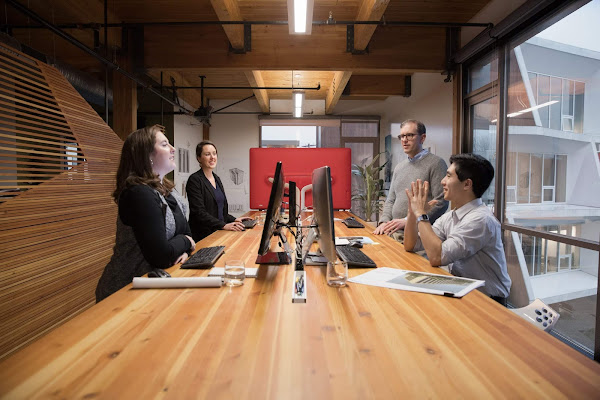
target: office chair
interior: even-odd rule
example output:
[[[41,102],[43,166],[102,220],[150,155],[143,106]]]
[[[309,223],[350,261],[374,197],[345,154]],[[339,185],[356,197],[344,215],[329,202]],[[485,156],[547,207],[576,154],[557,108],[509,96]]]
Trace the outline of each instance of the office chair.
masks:
[[[524,307],[510,310],[524,319],[530,322],[549,333],[561,315],[544,303],[539,299],[535,299],[532,303]]]

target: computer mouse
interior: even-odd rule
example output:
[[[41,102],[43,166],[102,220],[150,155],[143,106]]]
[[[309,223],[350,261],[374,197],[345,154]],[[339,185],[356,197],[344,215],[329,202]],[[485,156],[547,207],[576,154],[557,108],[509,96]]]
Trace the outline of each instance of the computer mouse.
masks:
[[[153,278],[167,278],[171,277],[171,275],[163,269],[155,268],[149,272],[148,273],[148,277]]]
[[[362,248],[363,246],[363,244],[359,241],[349,241],[349,246],[358,248]]]

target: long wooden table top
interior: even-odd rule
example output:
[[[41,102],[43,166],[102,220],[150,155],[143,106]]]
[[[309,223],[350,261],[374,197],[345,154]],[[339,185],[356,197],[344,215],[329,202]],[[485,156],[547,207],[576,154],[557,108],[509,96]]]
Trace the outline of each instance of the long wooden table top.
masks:
[[[223,398],[296,399],[327,398],[600,398],[600,366],[475,290],[461,299],[354,284],[339,289],[326,286],[323,267],[306,267],[308,300],[305,304],[291,303],[293,266],[262,266],[256,279],[247,278],[242,287],[201,289],[133,290],[130,285],[0,363],[0,398],[144,398]],[[423,258],[403,250],[403,246],[386,236],[371,236],[372,229],[349,229],[339,222],[335,222],[336,236],[358,235],[370,236],[379,244],[367,245],[362,250],[381,266],[440,273]],[[201,246],[226,245],[226,252],[215,265],[222,266],[227,258],[242,258],[252,267],[256,256],[262,227],[242,232],[219,231],[200,242]],[[177,265],[169,270],[173,276],[206,276],[208,270],[180,270]],[[363,269],[350,269],[350,277],[367,271]]]

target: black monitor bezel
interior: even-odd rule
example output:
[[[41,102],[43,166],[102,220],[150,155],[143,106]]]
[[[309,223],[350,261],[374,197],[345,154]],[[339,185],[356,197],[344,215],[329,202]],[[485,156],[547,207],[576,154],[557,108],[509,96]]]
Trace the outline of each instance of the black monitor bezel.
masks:
[[[276,165],[274,176],[269,199],[268,207],[266,211],[264,226],[258,251],[258,255],[261,256],[269,252],[271,239],[277,227],[279,220],[281,206],[283,202],[285,183],[284,175],[282,169],[282,162],[278,161]]]
[[[334,213],[333,207],[331,173],[329,165],[314,170],[312,175],[313,197],[313,216],[318,234],[318,242],[322,254],[329,262],[334,263],[338,260],[335,245]]]

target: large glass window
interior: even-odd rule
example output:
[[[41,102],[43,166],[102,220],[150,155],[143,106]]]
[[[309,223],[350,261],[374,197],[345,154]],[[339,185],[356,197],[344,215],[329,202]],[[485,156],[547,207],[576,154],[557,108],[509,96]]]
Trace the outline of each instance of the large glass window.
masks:
[[[503,224],[505,248],[510,275],[513,280],[509,303],[516,307],[523,307],[538,297],[561,313],[561,319],[555,329],[564,340],[573,342],[575,346],[592,354],[598,336],[596,332],[600,222],[600,113],[600,41],[596,40],[600,32],[600,0],[594,0],[550,26],[540,17],[540,26],[528,26],[529,33],[522,31],[497,46],[494,55],[485,55],[465,68],[464,139],[463,151],[472,151],[483,155],[495,164],[499,183],[495,190],[503,190],[502,194],[488,194],[486,202],[494,202],[495,213]],[[487,111],[488,127],[484,126],[481,108],[489,100],[494,108]],[[498,58],[497,74],[492,74],[493,56]],[[505,103],[498,105],[497,97]],[[498,120],[488,117],[498,115]]]
[[[569,309],[569,316],[561,321],[559,329],[574,340],[584,340],[583,345],[592,349],[594,344],[573,333],[577,330],[593,331],[595,327],[585,315],[596,301],[598,275],[598,252],[549,238],[562,236],[598,242],[600,227],[600,168],[594,146],[600,140],[600,119],[595,116],[600,105],[600,49],[597,44],[583,44],[573,35],[567,34],[568,30],[584,35],[588,28],[578,23],[577,13],[586,13],[585,7],[556,24],[560,27],[550,28],[533,36],[515,43],[508,49],[507,104],[507,156],[505,162],[506,177],[504,222],[531,230],[531,235],[520,233],[512,238],[512,251],[520,255],[520,261],[512,264],[513,273],[521,271],[528,277],[529,299],[540,298],[548,304],[556,304],[558,308]],[[597,1],[589,12],[597,12],[600,21],[600,8]],[[543,236],[544,232],[561,236]],[[516,286],[513,290],[526,290]]]

